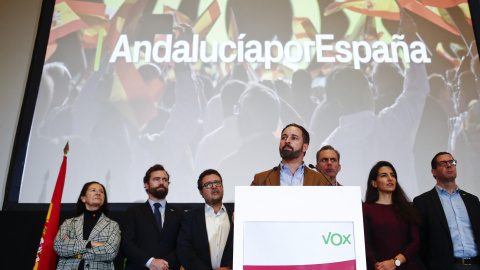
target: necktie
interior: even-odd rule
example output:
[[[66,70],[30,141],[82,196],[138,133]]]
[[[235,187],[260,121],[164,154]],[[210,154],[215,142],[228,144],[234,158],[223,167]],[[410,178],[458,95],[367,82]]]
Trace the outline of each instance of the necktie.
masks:
[[[154,211],[155,218],[157,222],[157,225],[158,227],[160,233],[162,229],[162,223],[161,214],[159,210],[159,209],[161,206],[161,204],[159,203],[154,203],[155,210]]]

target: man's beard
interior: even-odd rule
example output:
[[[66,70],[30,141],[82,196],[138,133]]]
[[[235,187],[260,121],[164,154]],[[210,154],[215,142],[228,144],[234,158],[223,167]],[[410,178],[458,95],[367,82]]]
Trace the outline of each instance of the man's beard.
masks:
[[[209,205],[214,205],[222,202],[223,198],[223,194],[220,193],[220,191],[218,191],[220,195],[220,196],[216,198],[212,198],[212,197],[208,199],[206,199],[206,203]]]
[[[160,200],[164,200],[168,193],[168,188],[164,186],[160,186],[156,188],[150,188],[148,192],[154,197]],[[164,187],[164,189],[159,189],[160,187]]]
[[[290,149],[285,146],[280,151],[280,155],[282,158],[283,159],[288,160],[292,160],[300,157],[302,153],[302,149],[294,150],[291,147]]]

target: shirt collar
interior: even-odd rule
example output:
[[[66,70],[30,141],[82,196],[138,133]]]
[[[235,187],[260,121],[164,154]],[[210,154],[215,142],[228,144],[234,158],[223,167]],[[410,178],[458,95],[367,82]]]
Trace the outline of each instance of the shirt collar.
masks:
[[[281,161],[280,164],[280,171],[287,172],[287,171],[290,172],[290,171],[286,165],[284,165]],[[298,169],[298,172],[303,174],[305,164],[304,163],[303,161],[302,164]]]
[[[447,195],[445,194],[451,195],[446,190],[441,187],[437,185],[435,187],[437,192],[439,196],[442,195]],[[458,185],[457,185],[455,190],[452,195],[454,194],[458,194],[460,189],[459,189]]]
[[[162,200],[159,202],[161,206],[161,208],[165,209],[166,204],[166,200],[164,200],[166,199]],[[148,199],[148,201],[152,209],[154,209],[154,205],[156,202],[150,199]]]
[[[210,213],[215,214],[214,211],[213,207],[212,207],[209,205],[205,203],[205,211],[206,213]],[[221,212],[226,212],[226,208],[222,202],[222,204],[221,208],[218,214],[223,213]]]

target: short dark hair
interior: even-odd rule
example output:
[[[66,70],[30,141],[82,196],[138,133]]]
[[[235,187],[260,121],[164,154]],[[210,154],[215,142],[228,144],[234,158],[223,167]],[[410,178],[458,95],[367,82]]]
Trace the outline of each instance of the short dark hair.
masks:
[[[291,126],[298,128],[302,131],[302,138],[305,144],[309,144],[310,140],[310,137],[308,131],[303,127],[295,123],[290,123],[292,124],[289,124],[283,128],[281,133],[283,134],[284,130],[288,128],[289,127],[293,127]]]
[[[338,162],[340,162],[340,155],[339,151],[338,151],[330,145],[326,145],[322,147],[321,146],[320,150],[317,151],[316,156],[316,161],[318,164],[319,158],[319,154],[320,156],[321,151],[328,150],[332,150],[336,152],[337,156]]]
[[[95,181],[91,181],[93,182],[89,182],[85,183],[78,198],[76,205],[76,210],[77,214],[81,214],[85,212],[86,207],[84,202],[83,202],[81,198],[82,196],[86,196],[87,191],[90,185],[94,184],[98,184],[101,185],[104,191],[104,202],[102,206],[100,208],[104,214],[108,214],[109,212],[108,200],[107,196],[107,192],[103,184],[100,183]]]
[[[436,154],[433,158],[431,162],[431,167],[432,169],[436,169],[437,167],[437,162],[436,160],[438,156],[447,154],[453,157],[449,152],[440,152]]]
[[[203,179],[205,176],[212,175],[212,174],[216,175],[220,177],[221,182],[223,182],[223,180],[219,172],[213,169],[208,169],[204,171],[199,175],[199,177],[197,181],[197,186],[198,190],[202,190],[203,187],[202,182],[203,184]]]
[[[149,182],[151,175],[152,172],[157,171],[165,171],[166,175],[167,173],[168,181],[170,177],[168,173],[164,168],[163,166],[159,164],[156,164],[154,165],[148,169],[144,176],[143,181],[145,183]]]

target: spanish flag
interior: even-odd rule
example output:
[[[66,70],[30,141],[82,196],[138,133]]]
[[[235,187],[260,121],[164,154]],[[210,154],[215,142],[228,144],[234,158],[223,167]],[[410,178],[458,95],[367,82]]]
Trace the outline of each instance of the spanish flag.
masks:
[[[207,35],[219,17],[221,13],[219,5],[217,1],[215,0],[197,19],[194,23],[193,28],[195,33],[200,35],[200,39],[205,39]]]
[[[47,215],[35,261],[33,269],[36,270],[52,270],[56,268],[56,254],[53,248],[53,244],[58,230],[61,201],[62,197],[65,180],[67,161],[67,154],[69,150],[68,141],[64,149],[64,155],[63,160],[57,180],[56,184]]]
[[[468,0],[440,0],[442,1],[436,0],[420,0],[420,2],[424,5],[433,7],[444,8],[449,8],[457,6],[461,4],[468,3]]]
[[[138,130],[142,130],[149,121],[154,118],[157,114],[156,104],[160,99],[163,94],[164,88],[163,82],[158,78],[154,78],[149,81],[145,82],[136,68],[133,63],[126,63],[123,59],[116,62],[115,73],[111,95],[109,99],[113,105],[127,120],[131,124]]]
[[[457,30],[455,26],[451,24],[451,22],[446,21],[442,15],[443,9],[435,7],[426,6],[416,1],[412,0],[398,0],[398,4],[402,7],[418,15],[455,35],[459,36],[461,34]]]
[[[315,28],[311,22],[309,18],[303,17],[293,17],[292,23],[295,37],[297,39],[307,38],[311,40],[315,40],[315,36],[317,32]]]
[[[394,0],[347,0],[342,2],[332,2],[325,10],[324,15],[327,16],[333,13],[346,9],[369,16],[374,17],[378,17],[391,20],[400,20],[400,10],[397,4]]]
[[[49,39],[48,43],[52,43],[57,39],[65,36],[71,33],[88,27],[88,26],[72,8],[70,5],[70,1],[58,0],[55,4],[52,20]]]
[[[166,14],[173,14],[176,24],[179,25],[183,23],[189,24],[189,25],[191,24],[191,20],[188,16],[177,10],[166,5],[164,5],[163,13]]]

